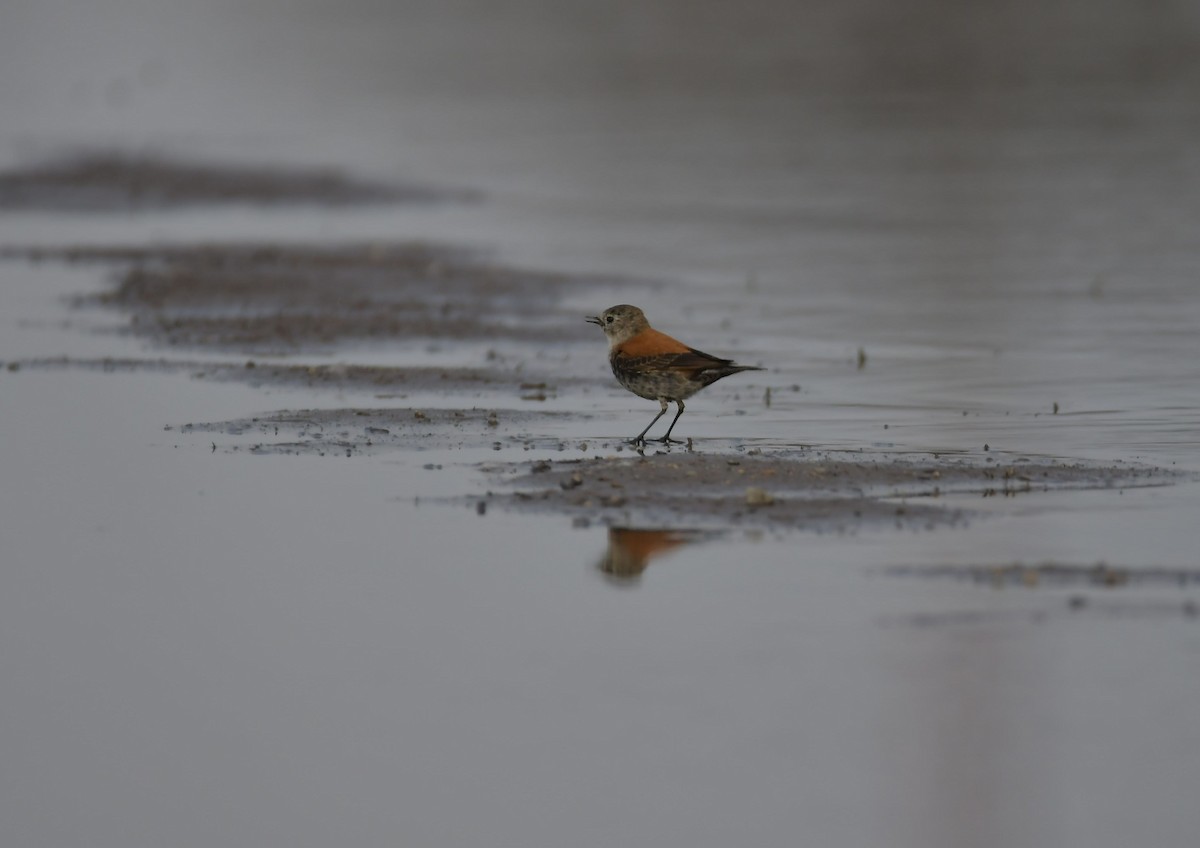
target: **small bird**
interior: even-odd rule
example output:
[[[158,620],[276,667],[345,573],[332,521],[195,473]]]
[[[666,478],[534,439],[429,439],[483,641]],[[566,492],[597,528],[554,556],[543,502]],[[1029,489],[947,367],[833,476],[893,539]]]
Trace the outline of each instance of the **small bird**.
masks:
[[[606,309],[600,316],[590,316],[585,319],[601,327],[609,341],[609,359],[614,375],[623,387],[641,397],[660,402],[661,410],[644,430],[630,442],[636,445],[644,444],[646,432],[667,412],[669,402],[676,402],[678,410],[665,435],[659,441],[669,444],[672,430],[684,410],[684,400],[715,381],[738,372],[763,369],[758,367],[737,365],[732,360],[719,358],[695,349],[651,327],[642,310],[634,306],[623,304]]]

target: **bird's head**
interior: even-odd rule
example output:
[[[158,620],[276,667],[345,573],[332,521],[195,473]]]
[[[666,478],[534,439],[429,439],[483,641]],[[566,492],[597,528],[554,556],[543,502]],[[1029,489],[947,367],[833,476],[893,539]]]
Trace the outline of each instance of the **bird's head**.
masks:
[[[621,344],[649,327],[647,319],[641,309],[631,305],[621,304],[607,309],[598,316],[588,316],[586,320],[601,327],[609,341],[611,346]]]

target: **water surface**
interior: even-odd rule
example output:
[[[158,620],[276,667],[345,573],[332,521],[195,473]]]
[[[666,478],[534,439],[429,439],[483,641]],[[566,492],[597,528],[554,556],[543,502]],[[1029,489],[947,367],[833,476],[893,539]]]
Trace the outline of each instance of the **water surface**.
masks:
[[[1200,737],[1191,716],[1200,688],[1196,586],[1003,586],[892,575],[889,566],[1065,563],[1196,569],[1197,484],[955,500],[981,514],[954,529],[774,534],[687,527],[687,543],[659,548],[635,581],[606,575],[607,527],[443,502],[492,485],[477,463],[595,455],[643,427],[655,409],[619,390],[563,391],[544,408],[593,416],[555,424],[532,442],[363,456],[257,456],[180,425],[296,408],[379,406],[371,391],[318,392],[191,379],[185,374],[25,368],[0,372],[0,681],[0,833],[9,845],[613,845],[1189,845],[1199,828]],[[705,349],[768,365],[772,402],[731,379],[695,398],[680,425],[702,450],[775,449],[1136,463],[1197,472],[1200,295],[1197,22],[1186,6],[1091,5],[1084,16],[1027,3],[951,6],[620,3],[160,3],[108,0],[83,6],[43,1],[7,3],[0,36],[0,162],[80,148],[164,151],[214,162],[338,165],[361,177],[483,191],[482,203],[345,209],[222,207],[152,214],[0,213],[5,246],[269,240],[297,243],[428,238],[480,248],[513,265],[656,281],[640,291],[594,281],[565,292],[562,309],[593,315],[617,296],[636,300],[659,326]],[[70,309],[66,297],[105,290],[107,269],[8,259],[0,265],[0,362],[48,356],[233,358],[238,352],[160,349],[127,332],[120,312]],[[320,361],[471,364],[487,347],[430,351],[426,339],[322,351]],[[534,352],[515,343],[500,354],[547,358],[567,379],[604,377],[603,341],[580,339]],[[518,399],[410,397],[405,403],[506,407]]]

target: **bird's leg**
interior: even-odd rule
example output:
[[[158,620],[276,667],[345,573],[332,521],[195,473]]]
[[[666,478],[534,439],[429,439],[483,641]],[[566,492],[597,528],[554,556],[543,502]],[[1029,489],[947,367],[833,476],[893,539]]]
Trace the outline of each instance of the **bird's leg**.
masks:
[[[670,443],[673,441],[679,444],[679,440],[670,440],[670,434],[679,418],[684,413],[684,404],[682,400],[677,400],[678,411],[671,423],[666,433],[659,441],[666,443]],[[663,411],[665,412],[666,408],[666,404],[664,401]]]
[[[640,434],[630,441],[630,443],[636,445],[645,443],[645,435],[662,416],[666,413],[669,403],[665,400],[660,400],[661,407],[660,411],[650,423]]]

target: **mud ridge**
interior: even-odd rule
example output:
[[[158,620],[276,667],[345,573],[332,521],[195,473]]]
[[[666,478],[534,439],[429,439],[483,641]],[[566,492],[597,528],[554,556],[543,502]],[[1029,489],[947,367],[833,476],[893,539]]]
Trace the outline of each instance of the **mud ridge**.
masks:
[[[433,449],[501,449],[539,439],[538,432],[552,418],[576,417],[567,413],[488,407],[458,409],[410,408],[305,409],[277,411],[234,421],[169,425],[164,429],[185,434],[204,433],[227,438],[212,443],[214,451],[296,455],[364,455],[402,450],[421,451]]]
[[[1052,562],[1029,564],[1017,562],[1006,564],[899,566],[886,569],[884,574],[894,577],[952,580],[980,584],[998,588],[1010,586],[1028,588],[1091,587],[1109,589],[1125,587],[1159,587],[1200,588],[1200,568],[1177,568],[1113,565],[1103,562],[1088,565]]]
[[[128,331],[159,344],[263,355],[326,352],[343,342],[411,342],[417,339],[449,341],[514,342],[531,345],[578,340],[581,316],[559,306],[565,293],[583,286],[623,286],[634,282],[609,277],[526,270],[488,261],[481,252],[417,241],[381,244],[291,246],[272,244],[225,244],[122,247],[5,248],[0,257],[115,265],[113,289],[101,295],[76,299],[75,305],[112,308],[129,315]]]
[[[944,458],[926,462],[889,458],[837,459],[794,452],[765,455],[716,455],[674,451],[651,456],[500,464],[487,468],[497,485],[485,500],[504,509],[560,513],[581,522],[597,521],[612,527],[632,524],[678,528],[752,525],[784,529],[807,529],[822,532],[854,532],[863,527],[885,525],[926,530],[968,521],[975,512],[939,503],[941,495],[1014,496],[1035,491],[1167,485],[1171,475],[1153,468],[1055,463],[1016,463],[1000,467]]]
[[[0,368],[11,375],[24,371],[72,369],[113,373],[148,373],[183,374],[198,379],[239,381],[252,386],[300,387],[346,391],[372,391],[376,397],[404,398],[409,392],[437,392],[501,394],[524,400],[546,400],[556,388],[545,382],[530,383],[527,377],[504,369],[383,366],[342,363],[310,364],[248,360],[243,364],[198,360],[181,360],[162,358],[97,358],[47,357],[0,362]],[[357,410],[346,410],[345,415],[353,415]]]
[[[365,204],[459,202],[479,199],[479,192],[417,185],[401,185],[355,179],[336,169],[268,166],[239,166],[188,161],[159,154],[131,154],[108,151],[90,151],[66,155],[37,164],[0,172],[0,210],[67,212],[153,211],[234,203],[267,206],[295,205],[299,204],[341,207]]]

